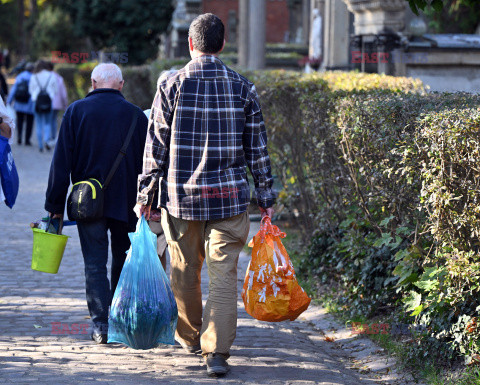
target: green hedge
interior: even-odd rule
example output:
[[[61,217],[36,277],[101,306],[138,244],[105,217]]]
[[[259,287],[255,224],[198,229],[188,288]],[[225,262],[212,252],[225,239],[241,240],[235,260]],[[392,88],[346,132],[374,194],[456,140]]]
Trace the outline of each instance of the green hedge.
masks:
[[[146,65],[142,66],[134,66],[122,68],[122,71],[125,82],[122,92],[126,99],[143,109],[150,109],[155,91],[156,79],[152,66]],[[56,71],[64,78],[70,102],[80,99],[86,96],[91,88],[91,83],[90,79],[92,70],[97,63],[89,63],[91,62],[80,65],[70,65],[64,64],[57,66]]]
[[[352,73],[329,73],[304,76],[278,72],[256,77],[256,84],[261,91],[264,114],[270,136],[271,153],[275,155],[274,167],[280,168],[285,188],[282,195],[283,202],[298,214],[298,225],[306,237],[312,237],[311,245],[300,261],[298,274],[335,286],[342,309],[352,317],[394,317],[399,322],[416,322],[428,325],[427,331],[413,340],[418,352],[452,357],[461,353],[470,361],[479,351],[477,319],[480,308],[480,265],[479,261],[480,207],[480,135],[480,96],[466,94],[427,94],[418,80]]]

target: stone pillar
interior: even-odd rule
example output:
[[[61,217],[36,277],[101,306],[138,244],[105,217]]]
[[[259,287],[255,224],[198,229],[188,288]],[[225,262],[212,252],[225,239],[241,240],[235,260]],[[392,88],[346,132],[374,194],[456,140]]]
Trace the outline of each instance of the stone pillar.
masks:
[[[249,25],[248,68],[254,70],[262,69],[265,68],[265,52],[266,30],[266,0],[249,0]]]
[[[355,15],[354,28],[355,26],[355,35],[369,35],[391,33],[395,33],[404,29],[405,19],[406,1],[402,0],[390,0],[386,1],[370,0],[342,0],[348,5],[348,9]]]
[[[362,71],[389,74],[395,73],[395,66],[392,59],[394,53],[401,45],[401,37],[398,33],[405,28],[406,2],[403,0],[390,0],[386,1],[370,0],[342,0],[347,4],[348,8],[354,15],[354,25],[355,33],[353,49],[352,56],[356,56],[357,60],[352,60],[354,67]]]
[[[245,68],[248,66],[248,62],[249,30],[249,0],[239,0],[239,20],[238,43],[238,64],[240,67]]]
[[[310,28],[311,24],[310,19],[311,19],[310,4],[310,0],[302,0],[302,22],[303,34],[304,44],[307,45],[309,44],[310,34]]]
[[[349,50],[350,38],[349,33],[350,15],[346,5],[342,0],[325,0],[325,6],[324,29],[324,59],[321,67],[326,70],[341,69],[349,69]]]

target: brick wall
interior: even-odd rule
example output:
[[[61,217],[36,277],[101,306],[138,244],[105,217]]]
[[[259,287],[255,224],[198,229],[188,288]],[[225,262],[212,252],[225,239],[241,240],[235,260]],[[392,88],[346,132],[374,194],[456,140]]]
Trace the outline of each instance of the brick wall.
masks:
[[[271,43],[280,42],[284,42],[285,33],[289,30],[289,12],[287,6],[286,0],[266,0],[267,6],[266,13],[267,11],[266,41]],[[228,26],[227,26],[229,11],[234,9],[237,17],[237,29],[238,27],[238,0],[203,0],[202,12],[207,13],[209,12],[219,16],[225,25],[227,32],[227,42],[228,40]]]

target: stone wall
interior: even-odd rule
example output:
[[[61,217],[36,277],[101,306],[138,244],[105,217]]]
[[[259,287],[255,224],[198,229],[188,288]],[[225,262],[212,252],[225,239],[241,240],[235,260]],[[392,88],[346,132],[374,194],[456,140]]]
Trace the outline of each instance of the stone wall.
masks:
[[[430,87],[430,91],[447,92],[453,92],[462,91],[476,93],[480,93],[480,50],[470,51],[445,50],[441,51],[424,51],[421,57],[418,51],[416,57],[424,60],[415,60],[397,65],[397,74],[421,79],[424,83]]]

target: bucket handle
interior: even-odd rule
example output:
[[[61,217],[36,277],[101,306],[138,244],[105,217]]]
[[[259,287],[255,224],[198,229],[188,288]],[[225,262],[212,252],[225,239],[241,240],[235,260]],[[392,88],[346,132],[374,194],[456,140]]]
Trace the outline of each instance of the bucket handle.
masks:
[[[63,218],[60,218],[59,225],[56,233],[58,236],[61,231],[61,230],[63,227]],[[51,214],[49,214],[49,220],[47,224],[47,231],[50,226],[51,222],[53,218],[53,215]]]

